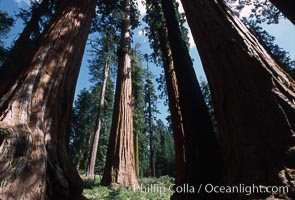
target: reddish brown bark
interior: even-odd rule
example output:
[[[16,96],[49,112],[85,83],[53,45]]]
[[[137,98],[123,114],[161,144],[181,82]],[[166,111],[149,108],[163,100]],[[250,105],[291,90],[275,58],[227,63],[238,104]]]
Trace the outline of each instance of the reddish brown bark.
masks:
[[[221,179],[223,166],[219,147],[209,114],[208,109],[206,105],[196,76],[193,68],[193,64],[186,45],[182,37],[173,3],[169,0],[161,0],[168,32],[168,38],[171,49],[174,66],[175,75],[177,80],[177,86],[179,97],[179,103],[183,125],[184,135],[177,136],[176,145],[184,145],[184,151],[180,152],[176,152],[176,154],[183,154],[183,160],[176,164],[184,166],[182,177],[183,176],[181,185],[188,184],[196,188],[202,183],[210,183],[215,184]],[[192,194],[175,192],[174,197],[176,199],[193,199],[201,196],[202,194]],[[209,194],[204,194],[207,198]]]
[[[95,175],[94,172],[96,158],[97,154],[99,139],[100,132],[101,128],[102,118],[105,101],[105,94],[107,82],[109,71],[109,67],[108,60],[105,64],[104,73],[104,77],[101,91],[100,98],[100,103],[99,110],[98,114],[97,121],[94,138],[92,149],[91,157],[90,160],[90,164],[88,168],[87,175],[88,176],[92,177]]]
[[[294,138],[295,114],[294,95],[295,87],[294,80],[279,67],[237,17],[232,14],[222,1],[206,0],[182,0],[183,5],[209,82],[214,107],[223,145],[226,171],[226,180],[228,184],[236,184],[240,183],[262,185],[286,185],[290,187],[288,196],[294,199],[294,177],[295,169],[294,152],[295,142]],[[271,194],[257,194],[257,197],[264,198]],[[288,197],[282,195],[284,199]],[[246,198],[253,198],[252,196]]]
[[[44,32],[29,64],[23,73],[13,85],[9,85],[7,93],[1,97],[0,108],[0,133],[1,137],[0,158],[0,199],[81,199],[82,185],[80,178],[69,157],[68,149],[69,123],[76,82],[87,38],[96,1],[80,0],[75,2],[65,1],[55,15],[48,28]]]
[[[121,25],[121,41],[118,59],[118,71],[117,78],[115,99],[111,131],[107,154],[107,158],[103,177],[101,183],[103,185],[110,185],[116,187],[132,187],[137,184],[137,179],[135,167],[134,145],[133,136],[132,102],[131,66],[130,49],[130,43],[131,39],[130,30],[130,0],[125,0],[123,3],[126,16]]]

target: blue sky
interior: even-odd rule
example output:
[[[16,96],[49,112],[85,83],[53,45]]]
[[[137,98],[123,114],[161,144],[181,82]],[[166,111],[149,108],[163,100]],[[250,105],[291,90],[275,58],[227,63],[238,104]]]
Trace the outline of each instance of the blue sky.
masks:
[[[270,25],[264,24],[263,28],[272,35],[276,37],[276,43],[282,48],[289,52],[292,58],[295,59],[295,26],[287,20],[281,20],[279,24],[274,24]],[[89,59],[89,53],[87,52],[88,46],[85,52],[78,80],[75,97],[83,87],[89,88],[92,85],[89,81],[89,77],[87,65],[87,59]],[[19,8],[28,8],[28,4],[29,0],[1,0],[0,5],[0,10],[4,10],[8,12],[9,15],[13,15],[18,12]],[[142,28],[146,25],[142,22],[142,26],[134,30],[134,43],[141,43],[140,51],[144,53],[150,53],[151,51],[149,47],[148,41],[146,37],[142,34]],[[205,77],[199,57],[192,38],[189,34],[191,45],[190,51],[191,55],[194,60],[194,67],[197,75],[200,81],[200,77]],[[16,39],[18,35],[22,30],[23,26],[21,21],[17,20],[12,30],[9,34],[6,44],[7,46],[11,45],[12,41]],[[157,114],[160,119],[164,120],[167,115],[167,107],[163,106],[163,101],[159,100],[158,104],[158,108],[162,114]],[[157,78],[162,71],[160,67],[151,66],[151,70]],[[145,13],[144,6],[139,2],[139,8],[142,15]],[[247,15],[247,10],[245,10],[243,14]],[[146,66],[146,63],[143,63],[143,66]],[[183,10],[181,6],[179,10]],[[140,2],[140,0],[137,1]]]

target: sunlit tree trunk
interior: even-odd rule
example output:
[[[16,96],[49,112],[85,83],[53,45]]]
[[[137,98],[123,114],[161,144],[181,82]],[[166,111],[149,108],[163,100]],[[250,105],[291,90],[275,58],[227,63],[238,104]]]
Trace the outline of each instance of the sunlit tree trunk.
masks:
[[[99,140],[100,130],[101,132],[102,118],[104,108],[105,100],[105,94],[107,82],[109,71],[109,65],[108,61],[106,61],[104,69],[104,75],[101,92],[100,97],[99,111],[98,114],[96,127],[95,132],[94,139],[92,147],[92,151],[90,160],[90,164],[88,168],[87,175],[87,176],[91,176],[91,177],[95,175],[94,172],[96,158],[97,154]]]
[[[17,77],[17,81],[12,85],[7,86],[7,92],[1,97],[0,106],[0,179],[1,183],[0,192],[0,199],[81,199],[82,185],[80,178],[70,159],[68,151],[68,141],[70,129],[70,122],[71,110],[77,78],[95,6],[96,1],[80,0],[74,2],[68,1],[57,11],[48,28],[44,32],[29,64],[22,75]]]
[[[135,165],[134,145],[133,136],[132,100],[131,66],[130,47],[131,38],[130,31],[130,0],[126,0],[123,2],[124,8],[124,18],[121,25],[121,41],[118,58],[118,69],[117,78],[115,99],[111,130],[104,173],[101,183],[103,185],[110,185],[116,187],[131,187],[137,184],[137,179]]]
[[[205,0],[182,0],[182,3],[208,79],[215,111],[223,146],[224,153],[227,184],[240,184],[238,183],[261,185],[286,185],[290,187],[288,196],[294,199],[295,147],[294,133],[295,123],[295,93],[295,85],[294,80],[281,69],[267,53],[254,37],[240,21],[225,5],[223,1]],[[270,194],[257,194],[257,198],[264,198]],[[283,195],[283,199],[288,198]]]
[[[294,26],[295,24],[295,14],[294,10],[295,6],[295,1],[293,0],[269,0],[271,3],[275,5],[278,9],[279,10],[283,13],[283,15],[293,23]]]

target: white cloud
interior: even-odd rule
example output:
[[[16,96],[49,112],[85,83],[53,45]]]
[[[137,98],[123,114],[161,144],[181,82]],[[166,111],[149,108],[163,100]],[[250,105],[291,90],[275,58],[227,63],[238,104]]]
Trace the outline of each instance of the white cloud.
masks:
[[[176,0],[176,1],[179,5],[179,8],[178,9],[180,13],[184,13],[184,9],[180,0]]]
[[[196,47],[192,34],[190,29],[188,26],[189,33],[188,34],[189,40],[190,48],[192,48]]]
[[[138,6],[138,10],[139,10],[141,15],[145,15],[146,13],[146,8],[142,1],[143,0],[136,0]]]
[[[248,5],[250,6],[246,6],[241,10],[240,15],[240,17],[249,17],[252,11],[251,11],[254,7],[254,5]]]
[[[138,32],[138,36],[144,36],[145,32],[144,34],[144,30],[139,30]]]
[[[30,0],[14,0],[18,5],[20,7],[24,4],[30,5]]]

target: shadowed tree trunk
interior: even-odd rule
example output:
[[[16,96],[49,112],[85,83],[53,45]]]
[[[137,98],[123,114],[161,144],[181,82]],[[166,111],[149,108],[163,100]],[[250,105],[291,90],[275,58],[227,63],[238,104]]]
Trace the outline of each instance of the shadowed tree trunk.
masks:
[[[295,14],[294,10],[295,6],[295,1],[293,0],[269,0],[270,2],[278,8],[278,10],[280,10],[286,18],[288,18],[293,24],[294,26],[295,24]]]
[[[240,184],[238,183],[261,185],[286,185],[290,187],[288,196],[294,199],[295,147],[294,131],[295,125],[295,93],[295,85],[294,80],[281,69],[267,53],[254,37],[240,21],[225,5],[223,1],[205,0],[182,0],[184,9],[205,69],[212,95],[212,98],[224,150],[226,177],[227,184]],[[270,194],[260,194],[256,198],[264,198]]]
[[[100,105],[97,120],[96,129],[95,133],[94,138],[92,149],[91,159],[90,160],[90,164],[88,168],[87,175],[92,177],[95,175],[94,172],[96,158],[97,154],[99,139],[100,132],[101,128],[103,111],[105,102],[105,94],[107,82],[109,71],[109,65],[108,61],[106,61],[104,71],[104,77],[101,91],[100,100]]]
[[[80,178],[69,157],[68,148],[68,141],[70,129],[70,123],[71,110],[77,78],[95,6],[96,1],[79,0],[74,2],[70,1],[65,1],[53,18],[49,26],[44,32],[30,62],[27,66],[22,76],[18,76],[15,84],[7,86],[7,93],[1,97],[0,106],[0,174],[1,185],[0,190],[0,199],[81,199],[82,185]]]
[[[107,158],[103,177],[101,183],[103,185],[110,185],[116,187],[131,187],[137,184],[137,179],[135,165],[135,163],[133,133],[132,104],[131,62],[130,53],[130,44],[131,40],[130,29],[130,0],[123,1],[125,18],[122,20],[121,27],[121,42],[118,54],[118,69],[117,78],[115,99],[111,130],[107,154]]]
[[[162,9],[159,1],[152,1],[146,4],[152,4],[156,10],[158,16],[158,20],[164,24],[161,26],[157,26],[153,24],[149,26],[156,26],[156,33],[159,37],[160,48],[161,52],[166,83],[168,95],[168,99],[169,109],[171,113],[172,126],[174,138],[176,168],[175,175],[175,181],[176,185],[181,185],[186,178],[185,161],[184,163],[185,158],[184,151],[185,153],[185,148],[184,144],[185,136],[183,125],[182,114],[180,109],[178,88],[177,79],[175,73],[171,50],[168,39],[168,32],[166,26],[164,22],[164,17],[161,11]]]
[[[215,133],[214,133],[207,106],[206,105],[198,82],[193,68],[193,64],[186,45],[185,41],[183,40],[176,16],[173,3],[171,0],[162,0],[162,4],[168,33],[169,44],[171,48],[175,74],[177,81],[179,99],[179,103],[184,131],[184,136],[176,136],[181,141],[176,141],[180,146],[183,142],[184,147],[183,152],[176,152],[176,154],[184,154],[183,160],[181,161],[184,168],[184,174],[183,182],[198,188],[200,183],[216,183],[221,179],[222,171],[222,163],[221,154]],[[175,199],[187,199],[190,194],[181,193],[183,194],[175,193],[174,195]],[[197,193],[192,194],[197,196]]]

